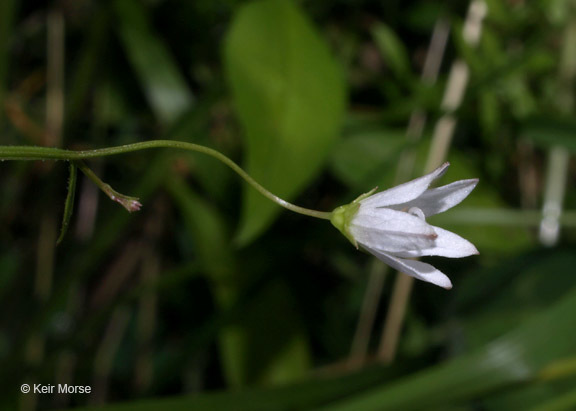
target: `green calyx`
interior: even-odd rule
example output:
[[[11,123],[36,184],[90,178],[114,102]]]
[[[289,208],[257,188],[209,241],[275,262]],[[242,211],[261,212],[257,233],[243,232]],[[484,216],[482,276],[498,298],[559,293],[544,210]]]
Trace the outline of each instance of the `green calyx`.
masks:
[[[349,239],[356,248],[358,248],[356,241],[350,233],[349,229],[350,223],[352,219],[357,212],[361,204],[354,203],[350,203],[339,207],[334,210],[330,221],[345,237]]]
[[[358,247],[357,242],[351,234],[349,228],[352,220],[357,213],[360,207],[360,201],[368,197],[374,193],[377,188],[374,188],[373,190],[360,196],[351,203],[336,208],[332,213],[330,221],[357,249]]]

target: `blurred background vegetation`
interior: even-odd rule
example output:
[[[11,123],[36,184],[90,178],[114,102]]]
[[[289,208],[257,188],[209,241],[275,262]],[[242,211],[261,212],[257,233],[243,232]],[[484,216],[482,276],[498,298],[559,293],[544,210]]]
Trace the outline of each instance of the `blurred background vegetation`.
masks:
[[[383,188],[408,180],[447,159],[452,164],[442,183],[479,176],[480,184],[464,203],[432,221],[472,240],[482,255],[461,260],[427,259],[450,276],[455,288],[449,292],[421,281],[406,289],[392,271],[355,249],[329,223],[290,213],[263,199],[224,166],[200,154],[159,149],[89,161],[96,173],[120,192],[141,197],[144,209],[132,215],[102,195],[90,181],[80,178],[73,217],[67,237],[56,247],[67,182],[67,167],[61,162],[3,162],[0,166],[0,408],[38,409],[104,406],[108,409],[178,409],[269,410],[280,409],[405,410],[576,410],[576,189],[576,170],[570,158],[576,147],[575,93],[576,59],[576,2],[572,0],[377,1],[371,0],[220,0],[66,0],[49,2],[4,0],[0,4],[0,144],[90,149],[156,139],[172,139],[208,145],[235,159],[269,190],[302,206],[328,211],[377,186]],[[21,383],[91,385],[90,395],[21,395]]]

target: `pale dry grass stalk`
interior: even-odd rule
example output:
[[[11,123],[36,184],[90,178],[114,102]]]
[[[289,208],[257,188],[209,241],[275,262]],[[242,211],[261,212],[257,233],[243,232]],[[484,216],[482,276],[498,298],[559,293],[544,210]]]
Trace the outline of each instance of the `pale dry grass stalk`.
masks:
[[[558,242],[560,235],[561,219],[568,175],[570,154],[564,147],[557,146],[550,149],[548,159],[548,168],[545,183],[545,187],[539,237],[542,244],[546,246],[553,246]],[[571,19],[565,28],[560,60],[557,93],[557,101],[559,112],[568,116],[573,115],[574,105],[574,96],[573,92],[576,78],[576,29],[575,6],[572,6]]]
[[[363,300],[362,306],[353,341],[349,358],[349,367],[353,369],[360,368],[366,363],[369,349],[369,344],[374,326],[376,314],[381,298],[387,271],[387,266],[375,258],[370,269],[369,279]],[[444,54],[450,28],[446,20],[440,18],[435,25],[425,59],[421,77],[422,82],[431,85],[436,81]],[[408,141],[414,142],[420,139],[426,123],[426,114],[422,109],[417,109],[411,115],[406,132],[406,137]],[[413,150],[406,150],[401,156],[396,173],[395,183],[399,184],[409,179],[414,170],[415,154]]]
[[[469,69],[466,63],[461,59],[457,59],[453,64],[450,71],[447,85],[441,107],[445,113],[438,121],[435,127],[431,145],[424,172],[428,173],[445,161],[452,139],[456,123],[456,119],[453,113],[461,104],[468,83]],[[395,359],[397,347],[413,285],[414,278],[406,275],[397,275],[396,281],[386,318],[378,353],[379,360],[385,363],[390,363]],[[484,0],[473,0],[470,5],[463,30],[464,40],[472,47],[476,46],[481,38],[482,24],[487,12],[487,7]]]
[[[46,122],[43,135],[43,145],[53,147],[60,146],[62,139],[63,109],[64,47],[64,19],[60,10],[54,9],[48,12],[46,23],[47,33],[47,65]],[[55,251],[57,236],[56,213],[49,206],[43,214],[38,235],[37,260],[34,284],[34,295],[40,307],[45,306],[51,297],[55,260]],[[25,362],[33,367],[42,363],[44,356],[44,336],[40,330],[32,334],[28,340],[26,345]],[[35,409],[37,405],[37,396],[31,395],[21,395],[21,410]],[[30,379],[31,384],[35,379],[32,375]]]
[[[94,405],[101,405],[107,402],[108,395],[109,379],[119,347],[126,332],[130,317],[131,312],[129,308],[125,306],[121,306],[115,310],[105,332],[94,359],[93,369],[94,371],[92,387],[92,393],[89,398],[89,402]]]

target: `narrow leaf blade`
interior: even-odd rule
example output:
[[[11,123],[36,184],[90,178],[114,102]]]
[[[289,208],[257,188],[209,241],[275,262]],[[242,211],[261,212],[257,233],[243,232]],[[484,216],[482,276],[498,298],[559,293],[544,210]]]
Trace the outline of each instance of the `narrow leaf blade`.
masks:
[[[174,59],[163,42],[148,21],[144,7],[141,3],[133,0],[119,0],[114,3],[119,22],[120,35],[129,58],[136,73],[139,78],[150,105],[160,121],[166,124],[170,124],[178,118],[193,103],[193,97]]]
[[[75,191],[77,178],[77,169],[76,165],[71,162],[69,164],[69,170],[68,191],[65,203],[64,211],[60,234],[57,240],[57,244],[61,243],[68,229],[69,224],[73,210],[74,206],[75,195]]]

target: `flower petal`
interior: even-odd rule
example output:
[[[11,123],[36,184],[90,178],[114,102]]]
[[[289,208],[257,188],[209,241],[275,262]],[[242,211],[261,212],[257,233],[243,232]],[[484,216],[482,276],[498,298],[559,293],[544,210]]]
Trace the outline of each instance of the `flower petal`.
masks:
[[[435,170],[426,175],[411,181],[381,192],[360,201],[362,205],[374,207],[383,207],[395,204],[405,203],[413,200],[420,196],[429,186],[434,180],[443,175],[449,165],[448,161]]]
[[[400,257],[440,256],[454,258],[459,258],[477,254],[479,253],[475,246],[467,240],[451,232],[438,227],[432,226],[437,235],[437,237],[434,242],[434,246],[429,248],[408,250],[396,253],[394,253]]]
[[[370,249],[366,249],[372,254],[385,263],[401,272],[421,280],[427,282],[437,285],[446,289],[452,289],[452,284],[450,280],[446,275],[429,264],[418,261],[399,258],[389,254]]]
[[[427,190],[418,197],[410,201],[400,204],[395,204],[392,208],[400,210],[416,207],[422,210],[426,216],[434,215],[445,211],[453,207],[458,204],[468,196],[478,183],[479,179],[471,179],[467,180],[462,180],[440,187]]]
[[[397,211],[385,208],[379,209],[366,208],[362,204],[360,209],[352,221],[349,228],[350,233],[356,242],[367,247],[382,251],[391,252],[396,252],[417,250],[434,248],[437,236],[432,226],[416,216],[405,212]]]

